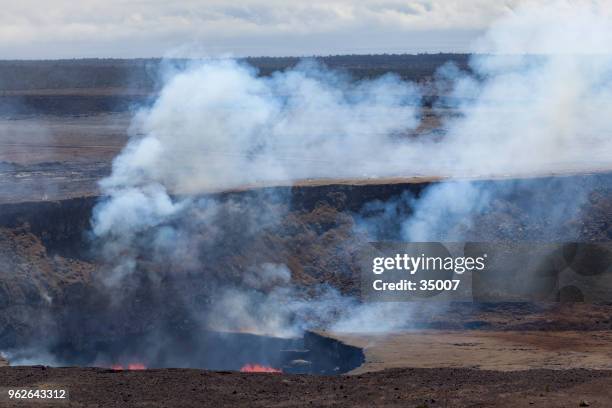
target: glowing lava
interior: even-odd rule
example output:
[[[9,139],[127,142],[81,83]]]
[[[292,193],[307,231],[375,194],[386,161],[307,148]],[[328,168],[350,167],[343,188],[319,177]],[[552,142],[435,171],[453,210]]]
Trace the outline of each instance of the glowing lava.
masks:
[[[240,370],[240,372],[247,372],[268,373],[282,373],[282,370],[263,365],[255,364],[245,364]]]
[[[123,365],[117,364],[112,365],[111,368],[112,370],[121,371],[126,369],[128,370],[145,370],[146,366],[142,363],[129,363],[126,368]]]

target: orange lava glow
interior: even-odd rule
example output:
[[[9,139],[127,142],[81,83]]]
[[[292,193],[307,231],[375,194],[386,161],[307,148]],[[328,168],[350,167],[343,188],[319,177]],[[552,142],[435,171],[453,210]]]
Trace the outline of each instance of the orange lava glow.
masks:
[[[123,365],[117,364],[113,364],[111,367],[112,370],[120,371],[125,370],[145,370],[146,366],[142,363],[129,363],[126,369]]]
[[[240,372],[266,373],[282,373],[282,370],[263,365],[255,364],[245,364],[240,370]]]

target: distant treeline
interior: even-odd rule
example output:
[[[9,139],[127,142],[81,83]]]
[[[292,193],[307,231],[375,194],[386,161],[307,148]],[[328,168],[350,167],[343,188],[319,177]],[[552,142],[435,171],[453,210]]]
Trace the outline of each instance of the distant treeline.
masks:
[[[449,62],[453,62],[464,70],[469,69],[468,65],[469,55],[465,54],[419,54],[415,55],[409,54],[353,55],[344,55],[321,57],[315,57],[329,67],[348,71],[357,78],[366,78],[378,76],[392,71],[407,80],[418,81],[430,78],[439,67]],[[275,58],[267,57],[247,58],[248,63],[260,69],[261,74],[266,75],[274,71],[287,68],[293,66],[299,62],[300,58],[281,57]]]
[[[132,89],[154,91],[159,85],[159,72],[163,64],[169,63],[175,65],[187,64],[190,60],[132,59],[75,59],[69,60],[20,61],[0,61],[0,91],[11,91],[45,89],[111,88]],[[321,57],[314,57],[329,67],[345,70],[357,78],[369,78],[378,76],[388,72],[393,72],[408,80],[421,81],[429,79],[439,67],[448,62],[452,62],[467,71],[469,54],[440,54],[401,55],[393,54],[371,55],[345,55]],[[243,59],[260,70],[261,75],[268,75],[274,71],[286,69],[298,63],[302,59],[295,57],[254,57]]]

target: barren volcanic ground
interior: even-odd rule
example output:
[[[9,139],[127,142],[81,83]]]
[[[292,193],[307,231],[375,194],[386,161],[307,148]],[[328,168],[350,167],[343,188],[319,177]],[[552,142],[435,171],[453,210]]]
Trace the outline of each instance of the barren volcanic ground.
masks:
[[[126,129],[129,124],[129,116],[122,114],[103,114],[99,115],[77,117],[65,116],[21,117],[14,119],[0,119],[0,202],[12,202],[54,200],[93,195],[97,193],[97,181],[110,173],[111,160],[125,144],[127,139]]]
[[[141,406],[160,407],[299,407],[306,406],[329,407],[498,407],[504,408],[527,407],[609,407],[612,403],[612,371],[582,370],[535,370],[507,372],[466,369],[437,368],[431,369],[416,368],[394,369],[360,375],[323,377],[317,376],[271,374],[252,374],[176,369],[119,372],[106,369],[84,368],[6,367],[0,369],[1,384],[24,388],[45,387],[68,390],[69,401],[49,403],[14,401],[1,401],[7,407],[48,406],[100,407],[104,406],[123,407]]]

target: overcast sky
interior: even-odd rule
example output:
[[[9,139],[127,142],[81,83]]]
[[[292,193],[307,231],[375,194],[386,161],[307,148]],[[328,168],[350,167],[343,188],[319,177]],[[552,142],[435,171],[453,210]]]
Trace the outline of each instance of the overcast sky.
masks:
[[[127,57],[229,55],[241,56],[318,55],[358,53],[406,53],[450,51],[468,52],[473,41],[494,19],[511,12],[519,4],[536,0],[260,0],[0,0],[0,59],[23,59],[90,57]]]

